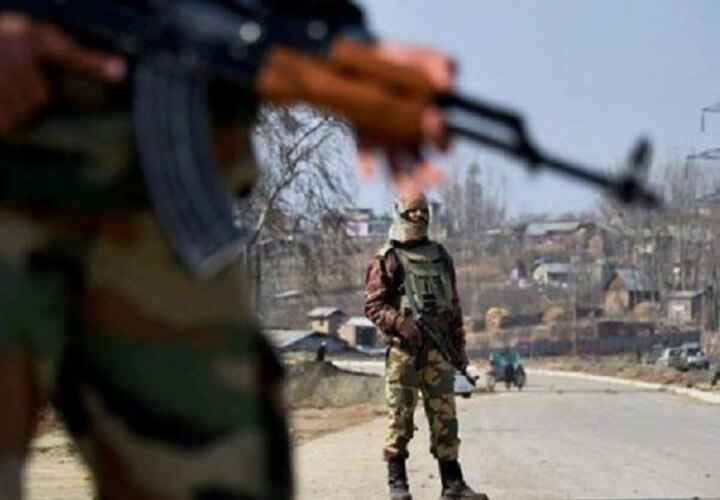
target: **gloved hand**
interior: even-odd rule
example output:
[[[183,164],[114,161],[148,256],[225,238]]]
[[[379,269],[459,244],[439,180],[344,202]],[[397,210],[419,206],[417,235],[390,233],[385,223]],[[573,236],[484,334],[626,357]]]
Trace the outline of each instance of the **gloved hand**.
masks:
[[[404,339],[408,341],[413,341],[420,338],[421,333],[418,327],[412,319],[408,317],[400,315],[396,321],[396,329],[399,335]]]

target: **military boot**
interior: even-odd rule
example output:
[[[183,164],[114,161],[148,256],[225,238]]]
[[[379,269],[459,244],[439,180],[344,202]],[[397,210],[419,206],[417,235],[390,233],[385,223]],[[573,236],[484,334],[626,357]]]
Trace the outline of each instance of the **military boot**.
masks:
[[[393,458],[388,461],[388,474],[389,496],[389,500],[412,500],[412,496],[409,491],[405,464],[405,460],[401,458]]]
[[[481,493],[476,493],[465,483],[459,463],[455,460],[438,460],[442,486],[442,491],[440,500],[455,500],[459,499],[476,500],[488,500],[487,494]]]

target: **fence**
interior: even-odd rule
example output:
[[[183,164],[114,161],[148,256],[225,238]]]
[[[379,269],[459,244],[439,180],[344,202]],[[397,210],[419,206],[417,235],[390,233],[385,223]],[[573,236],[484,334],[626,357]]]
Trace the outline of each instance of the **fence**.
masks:
[[[650,335],[635,337],[609,337],[589,339],[585,338],[577,339],[576,348],[578,354],[610,354],[615,353],[643,351],[655,345],[670,346],[675,346],[688,342],[700,342],[700,330],[689,330],[658,333],[654,333]],[[517,347],[523,356],[549,356],[569,354],[573,352],[573,342],[569,340],[539,340],[520,343]],[[469,356],[485,358],[489,356],[491,349],[470,349]]]

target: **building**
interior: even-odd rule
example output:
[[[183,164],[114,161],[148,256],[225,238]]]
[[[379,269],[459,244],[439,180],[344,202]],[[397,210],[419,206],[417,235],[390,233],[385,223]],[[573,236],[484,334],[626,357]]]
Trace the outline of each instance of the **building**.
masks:
[[[349,236],[358,237],[368,236],[370,233],[370,226],[373,215],[372,209],[368,208],[351,208],[346,211],[345,215],[346,219],[345,223],[346,227],[346,231]]]
[[[693,290],[682,290],[670,293],[667,297],[667,316],[670,323],[681,325],[698,324],[702,320],[703,312],[703,306],[704,292]]]
[[[532,275],[533,280],[539,284],[561,285],[569,282],[571,270],[571,264],[554,262],[539,263],[533,270]]]
[[[655,303],[659,301],[659,292],[651,286],[648,278],[638,270],[629,268],[618,268],[612,273],[610,278],[604,288],[605,292],[604,309],[607,316],[621,316],[633,311],[638,304],[645,302]]]
[[[346,316],[340,309],[333,307],[317,307],[306,313],[310,323],[310,329],[332,336],[338,336],[340,326],[345,322]]]
[[[527,224],[524,233],[524,237],[538,240],[542,240],[555,237],[571,237],[583,228],[583,222],[579,221],[544,221],[540,222],[532,222]]]
[[[345,229],[347,234],[352,237],[365,237],[382,235],[386,235],[389,229],[392,219],[387,215],[375,215],[372,209],[368,208],[349,208],[345,214]]]
[[[379,344],[378,339],[377,329],[371,321],[365,317],[359,316],[349,318],[341,327],[339,333],[340,338],[352,345],[368,347],[375,347]]]
[[[575,220],[577,221],[554,221],[532,222],[526,225],[523,232],[523,237],[526,243],[532,244],[557,245],[562,245],[570,247],[578,245],[584,245],[590,237],[596,234],[597,228],[593,222]]]
[[[309,330],[296,330],[271,329],[262,331],[280,353],[295,352],[316,352],[322,343],[325,342],[326,352],[333,354],[347,351],[349,348],[348,343],[339,338],[330,336],[320,332]]]

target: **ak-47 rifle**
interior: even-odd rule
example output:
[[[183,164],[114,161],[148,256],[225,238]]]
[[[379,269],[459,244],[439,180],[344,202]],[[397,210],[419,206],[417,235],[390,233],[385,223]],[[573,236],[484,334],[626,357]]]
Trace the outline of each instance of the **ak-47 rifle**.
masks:
[[[134,129],[140,162],[155,210],[178,255],[198,275],[210,275],[234,258],[244,236],[233,220],[230,199],[219,178],[211,154],[207,104],[207,79],[218,77],[255,91],[260,98],[282,104],[306,102],[344,116],[362,136],[387,147],[413,150],[429,141],[422,131],[422,114],[430,104],[447,111],[449,132],[507,153],[534,168],[544,167],[603,188],[625,202],[636,202],[651,206],[659,205],[659,198],[643,186],[639,173],[648,163],[649,145],[644,141],[634,150],[629,171],[618,177],[607,176],[581,166],[543,153],[529,138],[520,115],[508,109],[437,90],[422,73],[383,60],[375,51],[360,11],[349,2],[333,2],[329,8],[293,8],[294,2],[279,2],[286,7],[273,9],[260,0],[0,0],[0,11],[18,11],[54,22],[79,38],[124,55],[132,63]]]
[[[422,336],[423,345],[419,348],[421,353],[426,353],[429,346],[428,341],[432,342],[435,346],[449,363],[475,387],[478,377],[469,374],[467,370],[467,364],[456,348],[451,339],[446,335],[440,335],[432,324],[423,316],[421,312],[414,310],[412,317]],[[427,354],[418,354],[418,360]]]

